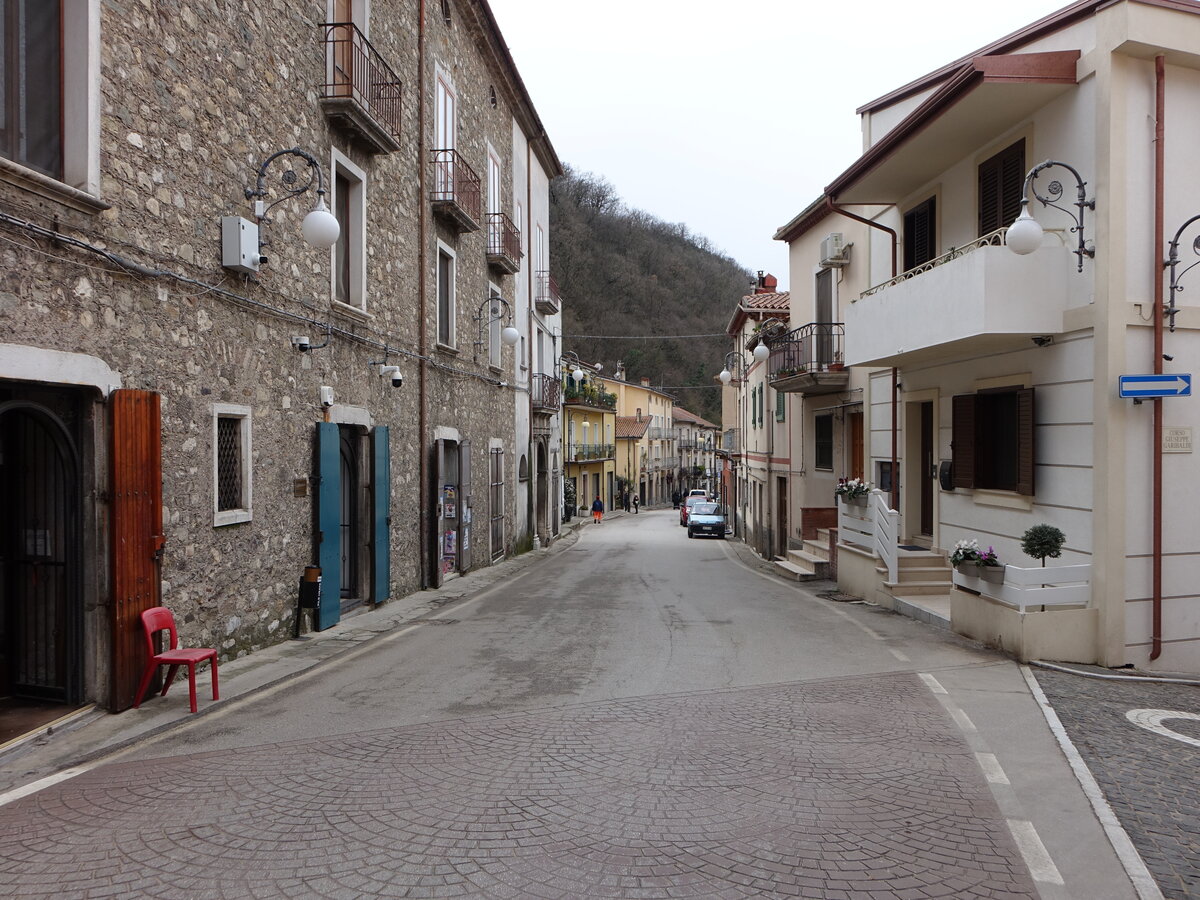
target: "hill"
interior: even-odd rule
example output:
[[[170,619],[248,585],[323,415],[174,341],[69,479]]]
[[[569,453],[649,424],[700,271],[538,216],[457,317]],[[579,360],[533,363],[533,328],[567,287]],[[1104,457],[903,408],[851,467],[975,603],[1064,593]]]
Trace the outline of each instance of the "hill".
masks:
[[[627,208],[606,179],[567,168],[567,174],[553,181],[550,192],[551,250],[555,275],[563,297],[564,350],[573,350],[584,361],[603,364],[603,374],[611,374],[621,361],[631,382],[648,376],[652,385],[674,395],[680,405],[711,421],[720,424],[720,392],[712,377],[721,369],[729,341],[723,336],[680,339],[679,335],[722,335],[738,299],[748,292],[752,274],[681,224],[666,223],[644,212]]]

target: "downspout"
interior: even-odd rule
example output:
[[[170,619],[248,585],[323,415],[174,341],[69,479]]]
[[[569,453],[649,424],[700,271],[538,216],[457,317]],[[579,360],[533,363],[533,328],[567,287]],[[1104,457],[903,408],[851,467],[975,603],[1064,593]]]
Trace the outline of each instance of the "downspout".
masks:
[[[434,508],[429,473],[428,449],[426,445],[427,427],[427,328],[425,310],[427,287],[427,256],[428,206],[426,180],[425,135],[426,120],[425,73],[425,30],[426,8],[425,0],[419,1],[418,45],[418,197],[419,220],[418,261],[418,422],[420,523],[419,532],[420,556],[420,579],[422,590],[430,585],[430,556],[429,532],[432,527],[429,520]]]
[[[536,441],[533,431],[534,415],[533,403],[534,399],[533,385],[536,374],[532,361],[533,339],[535,323],[533,293],[533,283],[536,273],[530,272],[527,265],[526,291],[527,319],[527,343],[525,349],[530,358],[518,360],[518,365],[526,364],[530,388],[528,398],[529,404],[528,423],[529,431],[527,452],[530,463],[530,473],[537,460],[535,451]],[[527,521],[532,523],[532,542],[538,542],[539,526],[537,519],[537,503],[538,481],[536,476],[531,479],[527,495]],[[531,153],[531,141],[526,139],[526,168],[525,173],[527,194],[525,208],[526,221],[521,223],[528,239],[532,230],[527,226],[532,222]],[[547,515],[551,504],[549,473],[545,473],[547,501]],[[547,540],[551,541],[553,537],[553,526],[547,521]],[[546,464],[550,465],[551,451],[548,440]],[[552,342],[556,341],[552,334]]]
[[[1155,61],[1156,93],[1155,142],[1154,251],[1155,255],[1153,309],[1152,313],[1154,329],[1153,372],[1160,375],[1163,371],[1164,326],[1163,321],[1163,281],[1160,264],[1164,258],[1164,235],[1165,103],[1165,57],[1159,54]],[[1153,477],[1152,500],[1152,649],[1149,657],[1151,661],[1158,659],[1162,651],[1162,576],[1163,560],[1162,537],[1163,501],[1163,465],[1162,444],[1163,422],[1163,398],[1157,396],[1153,401],[1152,455]]]
[[[892,366],[891,407],[892,416],[891,439],[891,476],[892,480],[891,501],[891,509],[899,509],[898,437],[898,411],[897,396],[899,387],[898,380],[898,369]],[[898,263],[897,254],[898,236],[896,231],[879,223],[836,206],[832,198],[826,195],[826,205],[828,210],[890,234],[891,238],[891,277],[898,275]]]

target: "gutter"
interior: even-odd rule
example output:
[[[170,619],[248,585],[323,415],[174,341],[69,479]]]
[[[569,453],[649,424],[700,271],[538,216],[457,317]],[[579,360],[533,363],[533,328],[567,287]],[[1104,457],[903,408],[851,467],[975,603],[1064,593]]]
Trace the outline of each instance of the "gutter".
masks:
[[[1155,120],[1154,251],[1156,261],[1153,300],[1153,373],[1163,374],[1164,317],[1162,263],[1164,256],[1165,130],[1165,56],[1161,54],[1155,58],[1156,111]],[[1163,559],[1162,535],[1163,513],[1163,459],[1162,446],[1163,424],[1163,397],[1153,399],[1152,456],[1153,485],[1152,490],[1152,646],[1149,660],[1157,660],[1162,652],[1162,581]]]
[[[426,0],[419,0],[418,45],[418,192],[419,226],[420,238],[418,244],[418,301],[416,305],[418,321],[418,420],[420,524],[419,531],[420,558],[419,571],[422,590],[430,586],[430,516],[434,508],[429,474],[428,451],[426,446],[428,378],[427,363],[427,329],[425,311],[427,288],[427,252],[428,210],[425,149],[426,101],[425,76]]]

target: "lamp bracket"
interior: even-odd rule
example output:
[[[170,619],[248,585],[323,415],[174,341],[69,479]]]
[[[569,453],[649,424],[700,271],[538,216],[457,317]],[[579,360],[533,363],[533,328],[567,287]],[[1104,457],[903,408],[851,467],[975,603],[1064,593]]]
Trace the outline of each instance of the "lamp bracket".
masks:
[[[270,223],[269,213],[275,206],[291,197],[303,194],[315,185],[317,195],[323,199],[325,192],[323,171],[318,160],[310,153],[298,147],[276,151],[266,158],[258,168],[255,188],[245,188],[246,200],[256,199],[255,214],[261,223]],[[268,196],[266,181],[268,169],[275,160],[286,156],[294,156],[307,164],[306,178],[302,180],[295,168],[287,168],[278,176],[282,187],[276,188],[284,194],[272,203],[265,203]]]
[[[1077,255],[1078,261],[1077,271],[1082,272],[1084,255],[1094,259],[1095,253],[1094,246],[1087,246],[1084,235],[1084,209],[1095,211],[1096,205],[1095,198],[1088,199],[1086,195],[1086,183],[1076,169],[1067,163],[1055,160],[1047,160],[1032,168],[1027,174],[1023,187],[1022,206],[1027,205],[1029,193],[1044,206],[1049,206],[1064,212],[1071,216],[1075,224],[1069,231],[1078,235],[1078,246],[1073,252]],[[1042,171],[1057,166],[1068,170],[1076,179],[1076,199],[1072,204],[1079,212],[1074,212],[1059,203],[1064,194],[1064,186],[1060,180],[1054,178],[1045,187],[1045,194],[1039,192],[1036,182]]]
[[[1181,283],[1184,275],[1200,263],[1200,235],[1193,239],[1192,246],[1192,251],[1198,258],[1179,271],[1179,245],[1183,232],[1194,223],[1200,220],[1200,213],[1188,219],[1178,228],[1169,244],[1169,254],[1165,264],[1169,271],[1168,305],[1164,312],[1164,316],[1168,322],[1168,327],[1172,333],[1175,329],[1175,318],[1178,311],[1176,305],[1176,294],[1183,290]]]

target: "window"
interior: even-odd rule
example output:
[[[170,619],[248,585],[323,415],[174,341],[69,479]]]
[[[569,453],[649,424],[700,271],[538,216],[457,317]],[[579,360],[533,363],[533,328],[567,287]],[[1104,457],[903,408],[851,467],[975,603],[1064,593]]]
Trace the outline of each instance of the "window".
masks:
[[[449,79],[439,70],[437,75],[436,88],[435,123],[435,149],[444,150],[451,150],[456,148],[455,94]]]
[[[333,187],[332,208],[340,227],[339,237],[333,248],[332,280],[334,301],[366,312],[366,295],[365,282],[366,272],[365,231],[366,219],[365,196],[365,173],[335,149],[333,153]]]
[[[99,196],[100,42],[97,33],[100,20],[97,0],[0,0],[0,49],[4,54],[0,70],[0,156],[93,196]],[[88,211],[103,209],[74,192],[60,194],[51,186],[38,186],[53,197]]]
[[[936,257],[936,199],[932,197],[905,213],[904,218],[904,270],[907,271]]]
[[[214,527],[250,521],[252,517],[251,411],[248,407],[214,403],[212,440],[213,454],[213,495]]]
[[[819,415],[814,418],[814,436],[815,450],[814,467],[818,469],[832,470],[834,458],[833,425],[833,415]]]
[[[0,21],[0,37],[3,41],[4,57],[2,88],[3,115],[0,119],[0,140],[3,144],[2,153],[6,158],[56,179],[63,178],[61,51],[61,16],[59,3],[42,0],[3,0],[3,12]]]
[[[1020,140],[978,166],[978,195],[979,235],[983,236],[1013,222],[1019,214],[1025,174],[1024,140]]]
[[[455,268],[455,259],[452,251],[439,243],[437,269],[437,294],[438,304],[437,343],[448,348],[454,347],[455,337],[455,292],[454,288]]]
[[[781,422],[785,421],[786,403],[786,392],[776,392],[775,417],[776,422]]]
[[[1034,390],[1030,388],[1002,388],[954,397],[952,434],[953,481],[955,488],[975,488],[1010,491],[1031,496],[1034,492]]]

